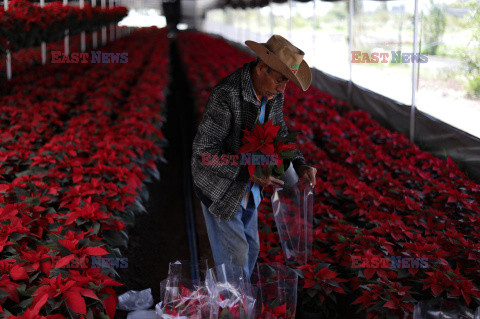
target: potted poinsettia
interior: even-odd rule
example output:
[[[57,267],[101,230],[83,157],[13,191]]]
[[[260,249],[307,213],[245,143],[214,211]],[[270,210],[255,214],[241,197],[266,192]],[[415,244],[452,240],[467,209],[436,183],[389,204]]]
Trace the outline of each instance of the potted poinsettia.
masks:
[[[291,186],[297,182],[298,178],[290,161],[295,155],[292,151],[296,148],[294,143],[297,133],[291,133],[284,136],[279,136],[280,124],[274,125],[271,120],[262,125],[257,121],[253,131],[244,130],[244,135],[242,140],[243,144],[240,148],[238,153],[242,155],[242,163],[248,165],[248,169],[250,176],[256,175],[259,178],[271,176],[272,175],[285,181],[285,187]]]

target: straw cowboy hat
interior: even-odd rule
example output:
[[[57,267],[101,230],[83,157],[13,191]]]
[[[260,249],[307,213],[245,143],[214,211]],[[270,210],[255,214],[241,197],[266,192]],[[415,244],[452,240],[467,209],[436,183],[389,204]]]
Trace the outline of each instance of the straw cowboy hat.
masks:
[[[293,45],[286,39],[279,35],[274,35],[265,43],[259,43],[248,40],[244,43],[253,50],[258,56],[264,62],[273,69],[281,73],[304,91],[308,89],[311,83],[312,77],[309,65],[303,60],[305,53],[301,50]]]

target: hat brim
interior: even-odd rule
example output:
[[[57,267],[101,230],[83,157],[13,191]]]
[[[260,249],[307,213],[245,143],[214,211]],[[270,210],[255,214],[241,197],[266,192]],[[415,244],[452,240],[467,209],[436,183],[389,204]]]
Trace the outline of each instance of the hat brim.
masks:
[[[273,69],[281,73],[304,91],[308,89],[312,81],[312,77],[310,68],[307,63],[303,59],[298,70],[296,74],[271,51],[266,47],[264,43],[259,43],[249,40],[244,43],[255,52],[260,58],[264,62]]]

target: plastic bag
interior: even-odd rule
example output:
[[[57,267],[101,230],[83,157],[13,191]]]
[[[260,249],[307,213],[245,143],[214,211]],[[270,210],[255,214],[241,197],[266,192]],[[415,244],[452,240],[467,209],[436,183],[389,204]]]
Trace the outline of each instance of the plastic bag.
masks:
[[[256,289],[251,284],[240,267],[229,264],[227,265],[223,264],[218,267],[215,267],[208,270],[205,284],[211,300],[210,305],[216,309],[219,317],[238,319],[255,318],[256,297],[257,293]],[[235,274],[232,279],[231,273]]]
[[[181,318],[216,319],[220,317],[226,317],[234,319],[245,319],[254,318],[256,301],[256,291],[245,277],[241,268],[230,264],[227,265],[223,264],[218,267],[210,268],[206,271],[205,280],[202,281],[198,280],[193,281],[189,280],[187,276],[183,275],[182,263],[178,262],[171,264],[168,277],[161,282],[161,302],[156,305],[156,314],[162,318]]]
[[[131,290],[119,296],[118,299],[117,309],[122,310],[128,311],[143,310],[148,309],[152,307],[154,303],[150,288],[140,291]]]
[[[475,313],[470,309],[458,303],[458,301],[448,300],[441,298],[435,298],[435,299],[419,301],[415,306],[413,314],[413,319],[480,319],[480,312],[478,308]]]
[[[259,315],[255,318],[260,318],[264,319],[271,318],[275,318],[290,319],[295,318],[297,298],[298,273],[289,267],[279,263],[272,263],[268,264],[257,264],[256,270],[252,275],[252,282],[257,288],[258,293],[257,297],[258,302],[257,311]]]
[[[169,264],[169,270],[167,278],[160,283],[160,296],[161,302],[156,307],[157,314],[162,318],[204,318],[213,318],[209,312],[211,308],[209,304],[210,300],[203,281],[208,265],[206,259],[199,264],[199,269],[191,270],[190,265],[190,261],[178,261]],[[192,280],[191,272],[196,273],[200,273],[204,276]],[[189,270],[191,271],[189,276]]]
[[[284,189],[279,187],[275,188],[271,198],[272,206],[285,260],[288,265],[299,264],[305,264],[311,254],[313,238],[313,201],[314,193],[312,188],[308,185],[301,185],[301,191],[298,185],[288,189]]]

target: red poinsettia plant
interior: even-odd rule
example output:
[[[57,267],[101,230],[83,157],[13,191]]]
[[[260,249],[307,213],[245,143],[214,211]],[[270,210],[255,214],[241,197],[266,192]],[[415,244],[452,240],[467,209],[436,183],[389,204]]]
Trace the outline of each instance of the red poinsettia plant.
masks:
[[[272,119],[262,125],[258,120],[253,130],[254,131],[242,130],[245,133],[242,140],[243,144],[239,149],[239,153],[242,157],[241,163],[248,166],[250,176],[256,175],[259,178],[266,177],[273,175],[277,177],[283,175],[286,168],[288,168],[287,160],[294,157],[292,150],[296,149],[294,143],[297,133],[291,133],[284,136],[279,134],[281,126],[280,124],[273,125]]]
[[[389,131],[371,118],[369,114],[312,87],[307,95],[294,85],[285,89],[285,121],[289,128],[301,132],[298,138],[298,149],[317,170],[314,207],[312,255],[308,262],[298,267],[304,276],[299,279],[299,307],[306,312],[317,312],[328,318],[349,313],[350,317],[381,318],[410,318],[418,301],[438,297],[451,299],[460,305],[476,308],[480,303],[479,273],[480,265],[480,244],[475,238],[480,232],[480,226],[477,222],[480,211],[480,185],[468,178],[450,158],[442,159],[421,150],[401,133]],[[190,80],[194,84],[201,115],[212,87],[225,73],[229,73],[251,60],[251,56],[239,51],[224,40],[197,33],[184,33],[178,36]],[[259,261],[266,263],[276,262],[285,263],[269,197],[265,197],[258,209],[260,245]],[[374,266],[373,259],[390,260],[394,257],[402,259],[401,265]],[[428,260],[428,267],[423,269],[402,261],[421,258]],[[362,267],[353,267],[357,258],[366,261]],[[201,61],[214,59],[215,65],[202,66]]]

